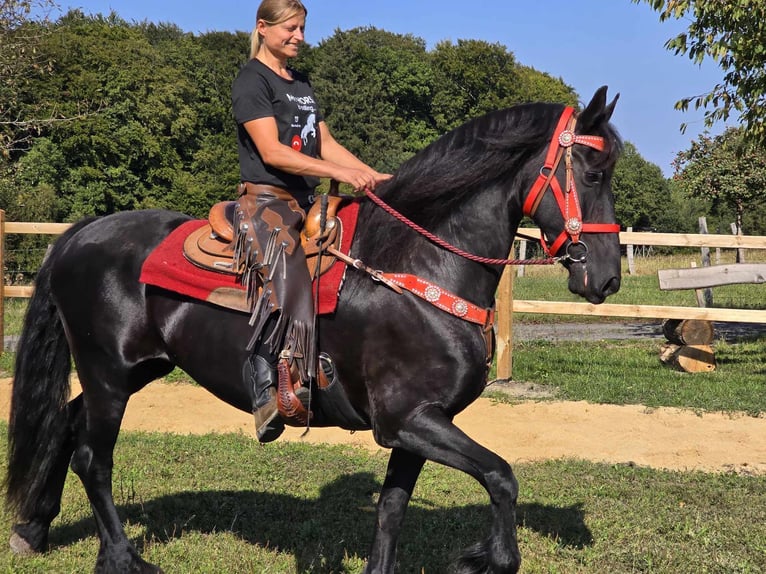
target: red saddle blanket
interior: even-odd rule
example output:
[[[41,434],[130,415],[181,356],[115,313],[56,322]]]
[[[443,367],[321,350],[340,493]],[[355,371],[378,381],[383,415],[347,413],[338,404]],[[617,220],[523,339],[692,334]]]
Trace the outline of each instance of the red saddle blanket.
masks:
[[[208,222],[205,220],[191,220],[178,227],[152,251],[143,264],[139,282],[159,287],[197,299],[228,307],[242,309],[242,302],[246,289],[234,275],[206,270],[196,266],[187,260],[183,253],[183,243],[188,235]],[[336,261],[334,265],[319,278],[318,314],[329,314],[336,310],[338,297],[345,275],[346,265],[340,261]],[[359,200],[343,203],[336,215],[341,220],[343,227],[340,250],[346,254],[350,250],[359,208]],[[316,294],[317,284],[315,280],[314,287]]]

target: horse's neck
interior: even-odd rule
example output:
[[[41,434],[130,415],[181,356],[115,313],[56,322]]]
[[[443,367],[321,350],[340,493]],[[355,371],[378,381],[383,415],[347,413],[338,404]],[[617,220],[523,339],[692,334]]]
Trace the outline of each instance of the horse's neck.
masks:
[[[503,268],[474,260],[472,256],[495,259],[508,258],[520,216],[509,220],[507,202],[499,191],[492,193],[486,191],[481,196],[470,196],[453,209],[453,213],[426,230],[462,253],[457,254],[414,231],[403,233],[388,245],[369,240],[362,242],[363,248],[359,253],[360,258],[368,258],[375,266],[379,266],[375,261],[382,261],[383,271],[408,273],[420,276],[479,305],[491,306]],[[369,211],[363,219],[367,226],[402,229],[407,223],[394,221],[394,217],[373,205],[365,205]],[[380,256],[381,250],[388,250],[387,254]],[[391,258],[391,251],[399,255]]]

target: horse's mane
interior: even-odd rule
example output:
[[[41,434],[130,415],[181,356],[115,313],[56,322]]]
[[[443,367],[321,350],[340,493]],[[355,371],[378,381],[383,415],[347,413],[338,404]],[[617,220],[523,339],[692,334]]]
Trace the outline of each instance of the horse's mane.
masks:
[[[548,146],[552,132],[564,108],[562,104],[542,103],[528,103],[492,112],[471,120],[442,136],[402,164],[392,179],[377,188],[376,194],[406,216],[427,229],[434,229],[452,214],[454,206],[466,200],[468,196],[494,184],[501,184],[507,187],[510,194],[513,180],[533,157],[537,156]],[[366,229],[363,251],[385,244],[395,260],[395,251],[402,249],[399,225],[390,225],[390,216],[369,205],[361,219]],[[622,146],[617,132],[606,122],[601,128],[603,136],[607,139],[607,153],[601,155],[602,169],[614,163]]]
[[[562,105],[536,103],[521,105],[489,113],[471,120],[442,136],[402,164],[392,179],[380,190],[379,195],[388,198],[400,209],[411,213],[425,224],[449,210],[449,204],[458,202],[484,184],[502,178],[513,171],[547,144],[555,122],[563,109]]]

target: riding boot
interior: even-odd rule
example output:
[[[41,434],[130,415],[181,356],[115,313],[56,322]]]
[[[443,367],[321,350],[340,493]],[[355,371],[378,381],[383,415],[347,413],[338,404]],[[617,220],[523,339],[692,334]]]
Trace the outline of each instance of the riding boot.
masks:
[[[284,423],[279,415],[277,405],[277,372],[275,367],[271,365],[267,359],[259,355],[253,355],[245,362],[245,380],[249,382],[252,395],[252,406],[257,438],[261,443],[271,442],[280,436],[284,430]]]

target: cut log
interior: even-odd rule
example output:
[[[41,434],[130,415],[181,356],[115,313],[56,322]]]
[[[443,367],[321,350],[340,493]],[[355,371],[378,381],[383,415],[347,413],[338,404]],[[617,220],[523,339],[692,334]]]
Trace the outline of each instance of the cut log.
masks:
[[[709,372],[715,370],[716,367],[714,353],[712,347],[708,345],[685,345],[680,347],[676,354],[676,362],[679,368],[686,372]]]
[[[666,319],[662,324],[663,333],[669,342],[679,345],[708,345],[712,344],[714,337],[714,330],[712,322],[703,320],[685,319]]]
[[[708,345],[678,345],[671,343],[667,343],[661,347],[660,354],[660,360],[664,363],[674,368],[682,371],[691,373],[698,372],[712,372],[716,367],[714,353],[712,347]]]

